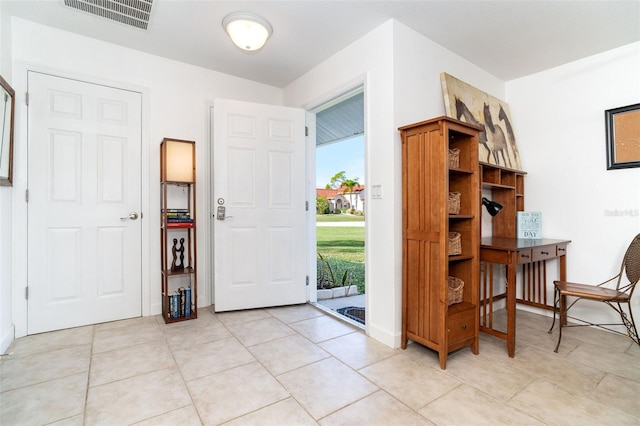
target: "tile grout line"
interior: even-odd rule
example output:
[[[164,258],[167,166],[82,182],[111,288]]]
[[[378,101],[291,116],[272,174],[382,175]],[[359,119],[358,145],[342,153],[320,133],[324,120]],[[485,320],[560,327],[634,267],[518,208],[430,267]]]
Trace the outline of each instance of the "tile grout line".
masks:
[[[203,425],[205,424],[202,418],[202,416],[195,402],[191,391],[178,364],[174,351],[167,338],[167,334],[164,329],[161,329],[163,336],[164,343],[169,351],[173,360],[175,369],[176,369],[189,396],[189,398],[199,420]],[[182,409],[188,406],[186,406],[175,408],[167,412],[153,417],[157,417]],[[221,325],[226,328],[224,324]]]
[[[89,364],[87,373],[84,402],[82,416],[82,424],[86,426],[87,418],[87,411],[89,394],[90,386],[91,368],[93,363],[93,351],[95,335],[96,335],[95,325],[91,325],[91,342],[89,350]]]

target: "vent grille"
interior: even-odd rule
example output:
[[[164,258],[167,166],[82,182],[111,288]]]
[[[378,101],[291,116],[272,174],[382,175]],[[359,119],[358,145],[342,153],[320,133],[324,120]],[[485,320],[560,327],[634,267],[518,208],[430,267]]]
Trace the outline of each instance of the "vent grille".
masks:
[[[146,30],[148,26],[153,0],[64,0],[65,5],[79,10],[142,29]]]

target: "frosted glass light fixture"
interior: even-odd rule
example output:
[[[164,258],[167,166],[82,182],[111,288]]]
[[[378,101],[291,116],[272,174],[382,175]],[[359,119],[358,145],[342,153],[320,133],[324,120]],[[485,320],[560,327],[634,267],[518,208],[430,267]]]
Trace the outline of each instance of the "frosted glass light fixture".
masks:
[[[267,39],[271,36],[273,29],[270,23],[265,19],[257,15],[249,13],[241,13],[239,12],[226,15],[222,22],[222,26],[229,35],[235,45],[244,50],[253,51],[258,50],[263,47]]]

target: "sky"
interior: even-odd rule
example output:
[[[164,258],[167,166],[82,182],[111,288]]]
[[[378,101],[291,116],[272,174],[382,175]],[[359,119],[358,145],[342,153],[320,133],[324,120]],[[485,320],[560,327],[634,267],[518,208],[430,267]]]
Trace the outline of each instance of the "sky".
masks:
[[[329,183],[331,178],[337,173],[344,170],[347,178],[352,179],[358,178],[358,182],[363,185],[365,184],[364,164],[364,136],[362,135],[354,138],[334,143],[321,146],[316,149],[316,187],[323,188]]]

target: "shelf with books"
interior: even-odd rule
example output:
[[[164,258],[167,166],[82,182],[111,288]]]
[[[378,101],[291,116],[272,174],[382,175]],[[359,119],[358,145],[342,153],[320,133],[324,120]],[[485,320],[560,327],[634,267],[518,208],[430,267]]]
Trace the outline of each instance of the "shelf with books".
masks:
[[[196,243],[196,232],[195,165],[195,142],[164,138],[161,147],[160,163],[161,181],[161,224],[160,228],[161,240],[161,272],[162,314],[166,323],[189,320],[197,318]]]
[[[197,315],[192,302],[192,291],[191,287],[180,287],[175,291],[168,294],[163,294],[163,310],[166,311],[166,315],[165,319],[176,321],[192,319],[192,315]]]
[[[165,227],[169,229],[173,228],[177,229],[186,228],[192,228],[195,226],[193,222],[168,222]]]

